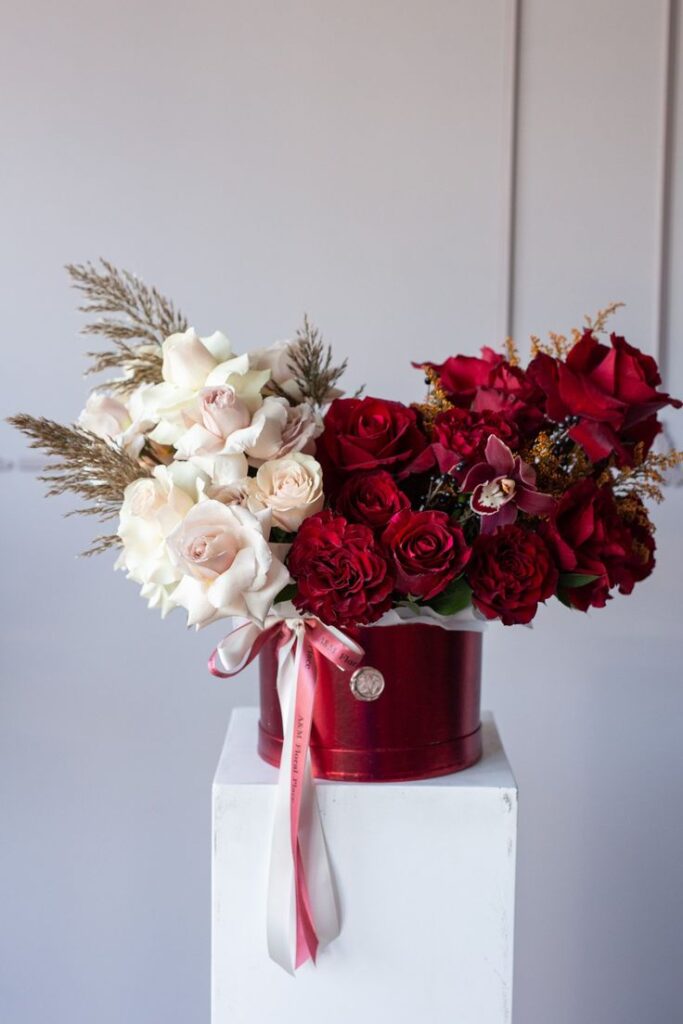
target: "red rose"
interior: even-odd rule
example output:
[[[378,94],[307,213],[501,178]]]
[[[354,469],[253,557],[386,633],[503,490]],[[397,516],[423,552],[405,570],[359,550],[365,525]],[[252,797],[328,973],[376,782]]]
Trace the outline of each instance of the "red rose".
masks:
[[[558,572],[549,549],[538,534],[516,525],[500,527],[494,534],[481,535],[475,540],[466,576],[473,592],[473,604],[489,619],[500,618],[505,625],[530,622],[536,613],[538,604],[555,594],[558,580]]]
[[[393,477],[385,471],[377,470],[370,472],[356,473],[347,478],[340,490],[335,503],[337,511],[351,522],[361,523],[373,529],[384,528],[392,517],[401,510],[409,507],[409,499],[398,487]]]
[[[623,337],[611,334],[611,348],[598,341],[590,331],[586,331],[563,362],[541,353],[532,360],[527,372],[545,393],[547,413],[552,420],[560,423],[568,417],[579,417],[569,431],[570,437],[583,447],[590,459],[597,462],[615,452],[620,464],[629,463],[631,456],[629,448],[640,440],[649,448],[660,427],[652,417],[667,404],[680,408],[681,402],[656,389],[661,381],[655,360],[627,343]]]
[[[416,367],[433,370],[438,376],[441,384],[447,393],[449,400],[460,407],[468,408],[478,388],[489,385],[496,367],[505,362],[503,356],[486,347],[481,349],[481,358],[461,355],[448,358],[441,364],[428,363],[414,364]]]
[[[345,519],[326,510],[305,520],[298,532],[289,553],[288,566],[297,584],[297,593],[294,599],[295,606],[301,610],[317,615],[324,623],[342,628],[376,621],[391,605],[391,594],[394,587],[393,575],[387,560],[369,528],[362,525],[348,523]]]
[[[324,432],[317,442],[316,453],[326,474],[326,484],[351,472],[387,467],[397,470],[426,446],[426,439],[418,428],[416,412],[398,402],[367,397],[362,399],[338,399],[332,402],[326,415]]]
[[[458,356],[449,358],[442,364],[427,363],[414,365],[433,370],[437,374],[449,400],[457,407],[483,413],[492,413],[515,423],[525,433],[533,433],[538,430],[543,420],[544,393],[520,366],[514,366],[501,355],[494,352],[489,348],[482,348],[480,357]]]
[[[610,487],[598,487],[593,479],[585,479],[578,482],[563,495],[554,517],[542,527],[543,535],[554,552],[557,564],[563,573],[596,576],[595,580],[579,587],[562,587],[563,594],[573,607],[586,611],[590,606],[603,607],[609,598],[609,589],[617,585],[622,593],[630,593],[635,583],[650,574],[654,565],[654,540],[651,533],[645,526],[626,523],[620,516]]]
[[[471,405],[473,411],[481,413],[489,413],[514,423],[521,434],[526,435],[535,434],[541,427],[545,418],[545,395],[534,380],[528,376],[525,370],[502,361],[493,371],[488,385],[478,388]]]
[[[401,593],[425,600],[432,598],[442,591],[452,580],[462,572],[470,557],[470,552],[462,530],[443,512],[429,510],[415,512],[407,508],[395,515],[382,535],[382,542],[392,561],[396,574],[396,589]]]
[[[457,474],[462,475],[471,464],[482,461],[488,438],[493,434],[502,440],[511,448],[516,447],[520,438],[515,423],[498,414],[490,412],[475,412],[454,408],[437,415],[434,424],[433,435],[436,459],[441,472],[448,472],[462,463]]]

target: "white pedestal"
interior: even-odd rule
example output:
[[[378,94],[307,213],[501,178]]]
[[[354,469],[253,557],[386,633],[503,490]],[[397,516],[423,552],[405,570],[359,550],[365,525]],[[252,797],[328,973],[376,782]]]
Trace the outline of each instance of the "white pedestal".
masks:
[[[384,784],[317,783],[318,799],[339,895],[342,927],[341,936],[319,954],[317,966],[307,962],[293,979],[269,959],[265,940],[266,894],[272,808],[277,771],[260,761],[256,752],[257,709],[243,708],[233,713],[213,788],[212,1011],[212,1024],[283,1024],[318,1021],[322,1024],[375,1024],[386,1021],[395,1024],[509,1024],[511,1013],[517,802],[516,786],[491,715],[484,715],[484,757],[468,771],[424,782]]]

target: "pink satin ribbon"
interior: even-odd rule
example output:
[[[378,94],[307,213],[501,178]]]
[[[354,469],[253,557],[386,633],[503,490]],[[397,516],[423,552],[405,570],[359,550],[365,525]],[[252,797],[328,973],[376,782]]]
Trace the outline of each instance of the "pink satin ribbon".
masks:
[[[309,750],[319,658],[325,658],[341,670],[354,671],[364,655],[360,647],[337,630],[326,626],[318,618],[308,617],[295,620],[278,619],[269,621],[263,630],[249,622],[239,627],[223,641],[209,659],[209,670],[216,676],[222,678],[234,677],[256,657],[268,641],[274,640],[279,653],[289,644],[297,664],[296,685],[291,748],[289,810],[291,853],[293,864],[296,914],[296,936],[295,969],[310,959],[315,962],[319,944],[302,847],[306,843],[301,831],[302,804],[307,772],[310,772]],[[231,669],[225,672],[218,667],[218,659]]]

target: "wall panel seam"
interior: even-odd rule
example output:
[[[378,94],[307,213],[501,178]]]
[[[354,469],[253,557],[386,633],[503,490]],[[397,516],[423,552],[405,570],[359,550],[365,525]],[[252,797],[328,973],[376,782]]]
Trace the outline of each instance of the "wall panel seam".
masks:
[[[673,177],[673,146],[677,48],[676,42],[677,32],[678,0],[666,0],[664,7],[664,29],[661,92],[659,168],[657,187],[657,211],[655,268],[654,339],[655,353],[664,378],[669,367],[669,294],[671,271],[671,216]]]
[[[520,69],[522,0],[505,0],[506,29],[504,42],[505,50],[504,96],[505,110],[503,150],[504,163],[502,197],[502,218],[503,222],[502,239],[501,332],[502,338],[514,335],[515,305],[515,272],[517,217],[517,195]]]

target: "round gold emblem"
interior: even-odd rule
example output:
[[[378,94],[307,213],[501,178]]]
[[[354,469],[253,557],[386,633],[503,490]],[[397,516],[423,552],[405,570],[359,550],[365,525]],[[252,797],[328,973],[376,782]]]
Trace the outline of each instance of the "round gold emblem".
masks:
[[[385,686],[385,681],[381,672],[373,667],[366,666],[358,669],[353,673],[350,682],[351,691],[356,699],[364,701],[375,701],[382,693]]]

